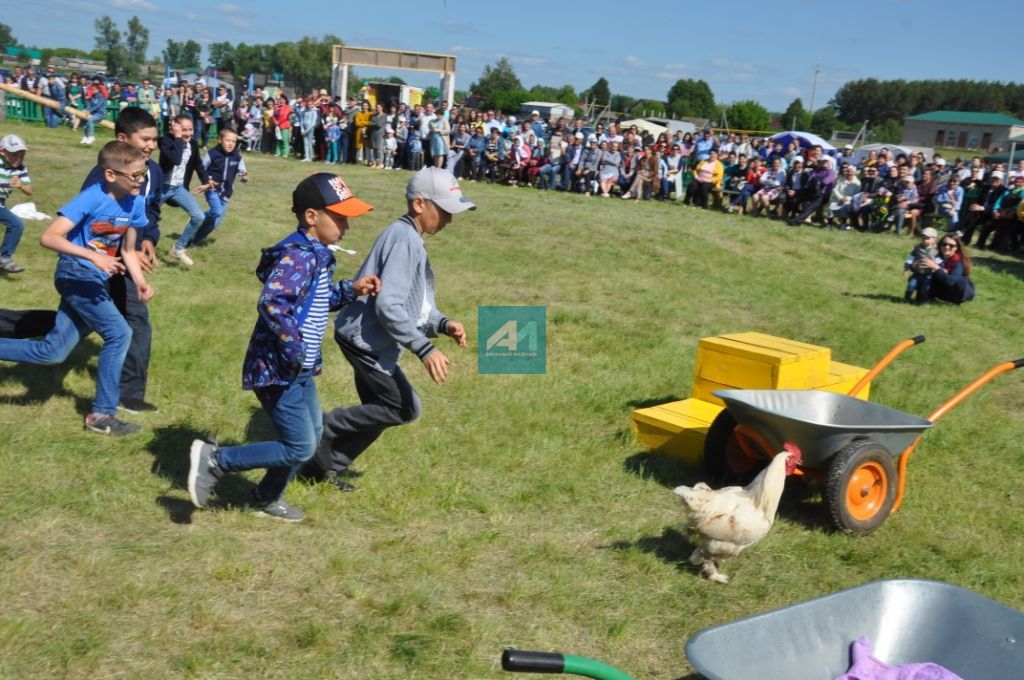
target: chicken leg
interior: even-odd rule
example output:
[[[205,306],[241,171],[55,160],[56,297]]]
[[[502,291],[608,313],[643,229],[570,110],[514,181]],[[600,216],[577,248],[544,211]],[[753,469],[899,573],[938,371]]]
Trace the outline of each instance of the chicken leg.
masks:
[[[701,573],[708,579],[718,583],[728,584],[730,580],[729,576],[719,572],[716,564],[713,558],[706,557],[701,547],[697,547],[691,555],[689,560],[693,565],[701,567]]]

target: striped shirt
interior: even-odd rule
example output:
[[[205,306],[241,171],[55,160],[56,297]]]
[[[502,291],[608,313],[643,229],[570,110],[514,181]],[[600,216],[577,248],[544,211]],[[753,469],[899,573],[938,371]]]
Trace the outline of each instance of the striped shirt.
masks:
[[[330,277],[329,268],[324,267],[315,285],[316,287],[310,306],[301,326],[301,334],[304,341],[306,350],[303,365],[303,369],[313,369],[319,356],[322,342],[328,322],[328,317],[330,297]]]
[[[22,184],[27,185],[31,184],[31,180],[23,163],[17,167],[13,167],[0,155],[0,207],[5,207],[7,199],[13,190],[11,183],[12,178],[16,177],[19,178]]]

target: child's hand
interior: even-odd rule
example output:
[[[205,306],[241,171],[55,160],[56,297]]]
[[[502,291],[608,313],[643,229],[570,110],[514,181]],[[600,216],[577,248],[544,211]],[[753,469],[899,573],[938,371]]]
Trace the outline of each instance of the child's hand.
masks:
[[[113,257],[101,252],[94,251],[89,259],[95,265],[102,271],[110,275],[123,273],[127,270],[119,258]]]
[[[353,282],[353,289],[358,296],[367,295],[375,295],[380,292],[381,284],[379,278],[374,275],[369,275]]]
[[[458,346],[463,348],[467,346],[466,335],[464,327],[461,323],[449,320],[447,326],[447,334],[456,342]]]
[[[140,257],[138,259],[140,266],[145,273],[150,273],[159,263],[156,253],[155,247],[152,241],[144,240],[141,245],[139,253]]]
[[[12,188],[20,188],[22,185],[22,183],[19,176],[12,176],[9,181],[9,186]]]
[[[138,298],[141,302],[146,303],[152,299],[154,295],[154,290],[148,283],[136,284]]]
[[[450,361],[440,350],[434,350],[422,360],[425,367],[428,373],[435,383],[440,384],[444,384],[447,380]]]

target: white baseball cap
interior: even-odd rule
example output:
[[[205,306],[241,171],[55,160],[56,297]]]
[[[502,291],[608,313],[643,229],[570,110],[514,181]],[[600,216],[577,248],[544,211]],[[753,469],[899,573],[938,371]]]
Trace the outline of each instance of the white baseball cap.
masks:
[[[475,210],[477,206],[463,195],[457,179],[448,171],[442,168],[429,166],[423,168],[414,174],[407,185],[406,194],[407,199],[421,197],[432,201],[445,211],[451,214],[456,214],[468,210]]]
[[[537,110],[532,110],[531,112],[531,116],[534,115],[540,115],[540,112]]]
[[[26,143],[18,136],[14,134],[9,134],[0,139],[0,148],[10,153],[14,153],[28,150]]]

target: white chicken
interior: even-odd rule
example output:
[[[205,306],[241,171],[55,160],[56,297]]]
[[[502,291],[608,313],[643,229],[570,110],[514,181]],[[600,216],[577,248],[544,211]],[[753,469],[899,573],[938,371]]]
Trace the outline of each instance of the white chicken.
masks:
[[[801,462],[801,455],[797,446],[787,443],[764,470],[746,487],[732,486],[714,490],[702,482],[691,487],[679,486],[673,490],[682,500],[688,515],[687,529],[699,540],[689,559],[691,563],[700,566],[705,577],[720,583],[729,583],[729,577],[718,571],[716,562],[736,555],[762,539],[772,527],[783,491],[786,477],[794,471]]]

